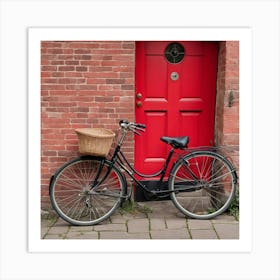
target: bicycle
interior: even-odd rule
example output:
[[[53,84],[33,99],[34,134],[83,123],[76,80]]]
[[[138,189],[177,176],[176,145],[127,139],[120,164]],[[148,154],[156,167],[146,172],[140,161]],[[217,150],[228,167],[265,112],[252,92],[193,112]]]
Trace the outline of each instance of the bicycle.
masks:
[[[55,174],[51,177],[49,189],[51,202],[54,209],[61,218],[73,225],[95,225],[110,217],[123,202],[131,197],[132,190],[128,192],[128,185],[124,173],[131,177],[138,187],[143,188],[145,192],[155,197],[170,196],[173,203],[185,216],[197,219],[210,219],[222,214],[230,205],[235,195],[238,178],[236,170],[232,164],[226,157],[211,149],[193,150],[187,148],[189,137],[161,137],[162,141],[171,146],[169,153],[163,166],[159,171],[153,174],[142,174],[133,168],[121,150],[126,136],[129,130],[138,135],[145,131],[146,125],[121,120],[119,123],[121,135],[110,159],[102,157],[87,155],[80,156],[68,162],[58,169]],[[186,151],[185,155],[179,154],[170,171],[168,178],[168,189],[162,189],[160,187],[164,182],[165,175],[174,153],[177,149]],[[157,183],[158,188],[151,190],[136,178],[135,174],[142,178],[151,178],[160,177]]]

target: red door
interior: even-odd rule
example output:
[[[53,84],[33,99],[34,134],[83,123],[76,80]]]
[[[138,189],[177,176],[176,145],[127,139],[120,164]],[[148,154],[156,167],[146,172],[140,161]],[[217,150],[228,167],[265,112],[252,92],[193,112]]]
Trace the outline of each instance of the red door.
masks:
[[[148,42],[137,42],[136,47],[136,86],[135,107],[136,121],[147,125],[146,132],[139,136],[135,136],[135,166],[138,171],[145,173],[150,173],[158,171],[162,166],[169,150],[169,146],[159,140],[161,136],[184,136],[186,135],[190,137],[189,147],[214,145],[214,129],[215,107],[218,44],[214,42]]]

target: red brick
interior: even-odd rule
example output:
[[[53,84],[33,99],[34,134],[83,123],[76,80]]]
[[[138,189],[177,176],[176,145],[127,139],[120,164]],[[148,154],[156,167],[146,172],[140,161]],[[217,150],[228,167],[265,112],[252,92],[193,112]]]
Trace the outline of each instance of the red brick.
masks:
[[[67,44],[69,48],[78,49],[87,48],[85,49],[89,49],[98,48],[99,47],[99,43],[95,43],[83,42],[75,42],[73,43],[71,42]]]
[[[45,41],[47,42],[41,42],[41,48],[60,48],[62,47],[62,43],[60,42],[49,42]]]
[[[71,60],[69,61],[65,61],[65,64],[68,65],[79,65],[79,61],[74,61],[76,60],[72,61]]]
[[[62,60],[53,60],[53,62],[52,60],[50,64],[53,65],[64,65],[64,61]]]
[[[41,83],[46,84],[50,84],[51,83],[52,84],[57,83],[57,79],[53,78],[49,78],[45,79],[47,78],[42,78],[41,81]]]
[[[79,60],[91,60],[92,56],[90,55],[76,55],[75,54],[74,59]]]
[[[75,67],[73,66],[60,66],[58,69],[58,71],[74,71],[75,69]]]
[[[42,66],[41,69],[41,71],[56,71],[57,70],[57,66]]]
[[[106,84],[124,84],[125,83],[125,79],[106,79]]]
[[[64,75],[66,77],[77,77],[77,78],[81,77],[85,77],[83,73],[79,72],[65,72]]]
[[[63,50],[59,48],[55,49],[47,49],[47,53],[52,54],[63,54]]]
[[[52,77],[64,77],[65,75],[65,73],[63,72],[53,72],[51,73]]]
[[[82,49],[78,49],[73,52],[76,54],[90,54],[91,53],[91,49],[89,48],[86,48]]]
[[[76,66],[76,71],[83,72],[87,72],[88,71],[88,67],[84,66]]]
[[[124,43],[122,44],[122,48],[127,49],[134,49],[135,47],[135,43],[134,42],[132,43]]]

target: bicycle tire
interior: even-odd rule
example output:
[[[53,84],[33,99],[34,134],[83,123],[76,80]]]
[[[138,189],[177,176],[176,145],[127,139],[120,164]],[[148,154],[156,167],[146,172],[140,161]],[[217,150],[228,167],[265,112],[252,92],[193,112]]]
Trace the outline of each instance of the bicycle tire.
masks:
[[[173,167],[170,173],[169,180],[169,190],[172,191],[170,196],[175,206],[186,216],[197,219],[211,219],[221,214],[227,210],[231,203],[235,195],[236,189],[237,178],[235,170],[229,161],[221,155],[210,151],[196,151],[198,152],[193,152],[179,160]]]
[[[127,186],[126,181],[120,170],[109,161],[103,158],[88,156],[83,156],[70,161],[61,167],[52,177],[49,189],[51,203],[54,209],[59,216],[70,224],[84,226],[94,225],[99,223],[110,217],[123,201],[127,191]],[[94,181],[96,185],[92,188]],[[111,172],[106,173],[110,168]]]

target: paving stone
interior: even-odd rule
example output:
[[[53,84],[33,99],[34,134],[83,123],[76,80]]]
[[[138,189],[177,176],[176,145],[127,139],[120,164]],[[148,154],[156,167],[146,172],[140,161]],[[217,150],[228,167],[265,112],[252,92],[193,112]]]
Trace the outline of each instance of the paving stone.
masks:
[[[126,219],[125,217],[119,214],[115,215],[110,217],[112,223],[123,223],[125,224],[127,220]]]
[[[150,234],[148,233],[127,233],[127,238],[130,239],[150,239]]]
[[[41,227],[49,227],[53,225],[56,221],[56,219],[41,219]]]
[[[147,218],[147,214],[145,213],[139,212],[135,212],[137,213],[126,213],[121,216],[126,220],[137,219],[142,219]]]
[[[93,231],[93,226],[71,226],[69,230],[69,232],[82,232]]]
[[[50,228],[48,232],[48,234],[55,234],[59,235],[60,234],[64,234],[68,232],[69,230],[69,226],[54,226]]]
[[[70,224],[65,221],[61,218],[59,217],[55,223],[54,225],[57,226],[69,226]]]
[[[212,224],[210,220],[201,220],[189,219],[188,221],[188,225],[189,229],[211,229],[213,228]]]
[[[167,228],[171,229],[175,229],[186,228],[187,226],[186,219],[184,218],[166,218],[166,220]]]
[[[111,222],[109,218],[107,219],[106,219],[103,221],[97,224],[100,225],[104,225],[111,224]]]
[[[178,211],[179,212],[176,212],[173,216],[177,218],[185,219],[188,218],[187,216],[182,213]]]
[[[161,211],[149,213],[148,216],[150,218],[171,218],[175,217],[178,218],[182,219],[180,218],[185,218],[185,216],[179,212],[176,211],[176,208],[175,211],[176,212],[166,211]]]
[[[149,232],[149,221],[146,217],[146,219],[138,219],[130,220],[127,222],[128,232],[131,233]]]
[[[47,233],[49,229],[48,227],[42,227],[41,230],[41,238],[43,238]]]
[[[141,212],[121,214],[117,212],[109,218],[98,225],[92,226],[73,226],[60,218],[43,218],[41,221],[41,233],[42,239],[100,239],[164,239],[187,239],[191,238],[190,233],[194,239],[211,239],[215,238],[226,239],[239,239],[239,222],[235,221],[234,217],[224,214],[217,217],[211,220],[202,220],[188,219],[179,211],[174,206],[171,200],[164,201],[155,201],[141,202],[141,207],[145,206],[152,209],[153,213],[141,213]]]
[[[87,231],[85,232],[71,232],[66,235],[65,239],[98,239],[99,235],[98,236],[98,232],[92,231]]]
[[[150,239],[150,236],[148,232],[144,233],[136,233],[118,232],[100,232],[100,239]]]
[[[212,218],[212,223],[238,223],[234,217],[229,215],[224,214],[219,216],[218,216],[213,219]]]
[[[108,224],[106,225],[97,225],[93,227],[95,231],[127,231],[127,228],[125,224]]]
[[[65,237],[65,239],[81,239],[81,236],[85,234],[82,232],[69,232]]]
[[[175,217],[178,212],[178,211],[175,207],[171,201],[160,201],[156,202],[154,201],[152,202],[146,202],[147,206],[152,209],[152,213],[148,213],[148,217],[151,218],[156,218],[171,217]]]
[[[187,230],[185,229],[167,229],[163,230],[157,231],[152,231],[150,232],[152,240],[153,239],[190,239],[190,236]]]
[[[46,239],[64,239],[65,235],[66,234],[57,235],[59,234],[48,234],[43,238]]]
[[[134,216],[135,219],[140,219],[147,218],[147,216],[148,218],[147,213],[143,212],[137,212]]]
[[[166,229],[166,227],[165,220],[162,218],[151,218],[150,221],[150,229],[153,230],[157,230]]]
[[[238,224],[234,224],[229,223],[225,224],[215,224],[214,227],[220,239],[239,239],[239,226]]]
[[[192,239],[216,239],[218,238],[214,230],[208,229],[193,229],[195,230],[191,230]]]

